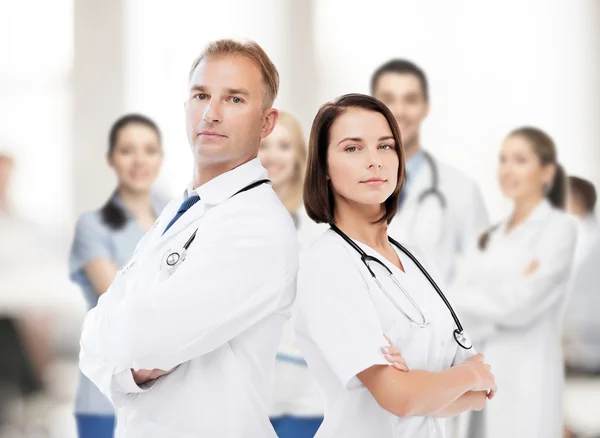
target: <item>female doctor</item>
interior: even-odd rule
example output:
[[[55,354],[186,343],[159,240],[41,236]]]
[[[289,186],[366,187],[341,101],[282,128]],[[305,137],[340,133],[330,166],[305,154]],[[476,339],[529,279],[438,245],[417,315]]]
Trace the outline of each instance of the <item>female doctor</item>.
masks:
[[[152,197],[152,187],[160,169],[163,157],[160,130],[153,121],[141,115],[130,114],[122,117],[113,124],[109,136],[108,161],[118,178],[118,188],[108,201],[101,209],[83,214],[78,220],[69,260],[70,278],[81,287],[89,308],[94,308],[100,295],[106,292],[120,267],[130,258],[138,242],[152,225],[164,206]],[[80,374],[75,410],[79,438],[112,438],[115,424],[113,406],[89,379]]]
[[[482,342],[485,355],[493,364],[500,391],[496,400],[481,413],[473,414],[469,435],[478,438],[529,438],[533,437],[560,438],[562,433],[563,364],[560,342],[560,316],[566,296],[567,284],[576,244],[576,227],[563,211],[565,204],[565,181],[552,139],[538,128],[524,127],[511,132],[500,149],[499,180],[503,193],[513,201],[513,211],[505,220],[481,236],[476,249],[468,256],[451,293],[459,314],[469,325],[472,337]]]
[[[294,316],[284,324],[274,369],[272,403],[269,412],[273,426],[279,438],[313,438],[323,419],[323,409],[320,395],[315,381],[307,367],[296,340],[293,330]],[[297,233],[300,252],[302,254],[316,238],[325,231],[326,226],[316,224],[308,217],[302,203],[302,189],[306,165],[307,147],[300,123],[291,113],[279,110],[279,117],[276,125],[271,134],[260,142],[259,157],[262,164],[267,170],[274,190],[293,218]]]
[[[481,409],[496,390],[494,379],[482,356],[458,346],[454,333],[456,326],[449,309],[414,261],[388,240],[387,227],[395,212],[404,176],[404,156],[398,127],[389,109],[376,99],[365,95],[350,94],[321,107],[313,123],[309,146],[307,173],[304,188],[304,202],[308,214],[314,221],[333,225],[310,248],[301,265],[298,276],[296,333],[310,370],[320,386],[325,408],[324,420],[316,438],[343,437],[445,437],[445,418],[470,409]],[[400,349],[410,371],[404,372],[388,365],[385,354],[386,337]],[[372,276],[361,259],[361,255],[376,276]]]

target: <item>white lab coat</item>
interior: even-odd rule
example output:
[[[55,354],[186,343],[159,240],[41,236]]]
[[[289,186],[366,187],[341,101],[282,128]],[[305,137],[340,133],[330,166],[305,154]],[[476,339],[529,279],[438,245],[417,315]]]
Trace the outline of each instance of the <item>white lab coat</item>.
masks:
[[[117,415],[116,438],[275,437],[267,412],[271,374],[280,333],[294,297],[298,258],[297,242],[292,220],[269,185],[263,185],[233,197],[236,192],[254,181],[266,178],[267,172],[255,159],[208,182],[196,190],[201,199],[192,207],[162,236],[163,230],[176,212],[182,199],[169,204],[153,228],[140,242],[132,258],[119,273],[112,285],[86,317],[81,342],[80,368],[115,404]],[[177,366],[177,370],[140,389],[133,381],[130,369],[170,369]],[[167,271],[165,261],[168,254],[181,248],[197,228],[197,234],[184,261],[172,275]]]
[[[563,341],[566,363],[573,368],[590,371],[600,371],[600,321],[598,317],[598,310],[600,306],[600,292],[598,286],[600,282],[600,227],[593,216],[589,216],[582,219],[577,218],[578,232],[578,243],[573,268],[573,274],[569,286],[569,295],[566,306],[563,324]]]
[[[465,360],[472,354],[458,347],[452,334],[456,326],[447,307],[417,267],[404,253],[397,251],[405,269],[405,274],[372,249],[357,242],[366,253],[376,257],[386,264],[421,309],[430,323],[425,329],[414,326],[399,311],[377,286],[355,250],[330,229],[318,239],[303,260],[298,274],[297,317],[296,333],[309,367],[321,389],[325,410],[324,422],[314,438],[416,437],[438,438],[446,436],[446,419],[438,417],[398,417],[383,409],[356,376],[362,371],[376,365],[389,365],[380,349],[387,344],[384,333],[401,351],[410,369],[441,371]],[[418,314],[406,297],[381,267],[373,265],[375,273],[382,284],[408,314],[418,320]],[[420,256],[415,254],[439,285],[443,287],[439,274]]]
[[[507,219],[491,232],[486,251],[474,249],[465,262],[451,293],[459,315],[473,338],[484,341],[483,352],[495,375],[499,389],[495,399],[489,402],[482,413],[473,413],[474,418],[482,415],[485,432],[471,431],[470,436],[478,438],[561,438],[562,432],[563,361],[560,340],[560,317],[566,297],[567,286],[576,244],[576,230],[573,221],[564,213],[551,207],[548,201],[544,199],[521,225],[506,234]],[[530,276],[524,273],[533,260],[540,262],[538,267]]]
[[[323,406],[318,387],[314,378],[308,368],[296,339],[294,331],[295,317],[295,308],[293,308],[291,318],[284,325],[275,363],[273,385],[272,403],[270,409],[270,416],[274,418],[286,415],[301,418],[317,418],[323,416]],[[304,208],[300,208],[295,216],[296,227],[300,252],[300,261],[315,240],[330,227],[326,224],[317,224],[308,217]]]
[[[389,227],[389,235],[399,241],[411,245],[430,258],[442,275],[446,284],[450,284],[453,278],[457,255],[462,254],[477,234],[488,226],[488,217],[484,202],[479,189],[475,182],[456,169],[434,158],[439,174],[439,190],[446,199],[446,208],[442,208],[437,196],[428,196],[419,204],[418,197],[432,186],[432,172],[427,160],[422,163],[409,187],[404,201]]]

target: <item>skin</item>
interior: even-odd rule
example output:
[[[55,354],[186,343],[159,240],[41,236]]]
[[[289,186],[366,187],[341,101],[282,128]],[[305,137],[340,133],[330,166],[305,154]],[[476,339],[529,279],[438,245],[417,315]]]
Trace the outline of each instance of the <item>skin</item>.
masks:
[[[381,75],[374,89],[374,96],[388,107],[392,112],[400,128],[403,144],[407,159],[414,155],[421,147],[420,138],[421,125],[429,113],[429,103],[425,95],[420,81],[418,77],[412,74],[402,74],[389,72]]]
[[[297,154],[292,143],[292,139],[288,129],[279,122],[269,136],[261,141],[258,155],[262,164],[267,170],[274,189],[280,198],[283,198],[287,192],[292,182],[295,175],[295,168],[297,161]]]
[[[265,138],[273,131],[279,115],[276,109],[268,107],[265,101],[265,87],[260,69],[252,60],[240,55],[229,55],[220,57],[208,57],[201,61],[190,78],[188,98],[185,103],[186,126],[188,138],[194,159],[194,168],[193,183],[195,188],[228,171],[256,157],[261,139]]]

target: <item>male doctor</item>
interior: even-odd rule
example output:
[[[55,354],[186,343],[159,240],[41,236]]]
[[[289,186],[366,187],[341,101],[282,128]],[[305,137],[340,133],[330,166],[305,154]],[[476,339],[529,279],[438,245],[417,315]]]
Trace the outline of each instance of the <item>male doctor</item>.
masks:
[[[400,199],[398,212],[390,225],[389,234],[400,241],[413,245],[433,261],[447,284],[453,277],[457,255],[463,252],[471,241],[488,226],[488,215],[478,186],[464,174],[440,161],[421,147],[421,126],[429,111],[429,95],[428,82],[424,72],[412,62],[400,59],[393,59],[382,65],[373,73],[371,80],[371,93],[391,110],[399,125],[407,159],[406,167],[407,181]]]
[[[279,78],[277,70],[262,48],[255,43],[220,40],[208,45],[195,62],[190,73],[189,92],[185,105],[187,132],[194,159],[192,181],[183,198],[168,205],[97,305],[86,317],[81,342],[80,368],[115,404],[117,415],[116,438],[275,437],[266,409],[270,378],[282,325],[288,316],[294,296],[298,257],[297,240],[293,222],[266,179],[267,173],[257,158],[259,142],[272,131],[279,115],[272,106],[278,90]]]

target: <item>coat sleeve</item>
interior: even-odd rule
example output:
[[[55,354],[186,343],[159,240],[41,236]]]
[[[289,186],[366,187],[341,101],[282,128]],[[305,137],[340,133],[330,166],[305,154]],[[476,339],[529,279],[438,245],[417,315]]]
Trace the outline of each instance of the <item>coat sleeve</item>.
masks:
[[[211,222],[211,233],[200,233],[188,251],[186,261],[168,278],[142,291],[132,287],[113,309],[105,305],[110,298],[110,290],[107,298],[101,297],[98,306],[88,314],[82,338],[83,342],[92,338],[99,355],[120,369],[168,369],[212,351],[228,342],[286,305],[284,301],[293,299],[298,255],[296,237],[291,222],[283,224],[280,217],[271,220],[258,210],[240,217]]]

